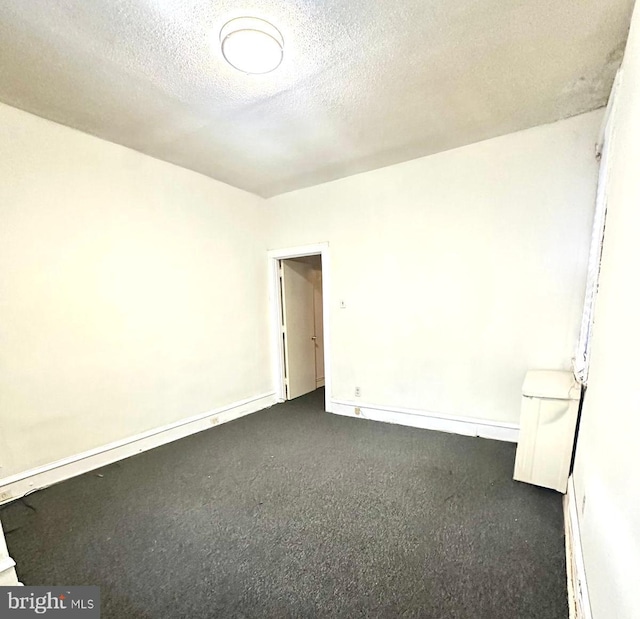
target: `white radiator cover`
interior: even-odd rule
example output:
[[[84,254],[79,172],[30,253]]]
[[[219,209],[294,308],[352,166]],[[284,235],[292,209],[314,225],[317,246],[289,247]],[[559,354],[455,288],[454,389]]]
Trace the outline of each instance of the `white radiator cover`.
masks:
[[[562,493],[566,492],[580,399],[580,386],[575,380],[572,372],[539,370],[528,372],[523,387],[523,392],[519,438],[513,479],[556,490]]]

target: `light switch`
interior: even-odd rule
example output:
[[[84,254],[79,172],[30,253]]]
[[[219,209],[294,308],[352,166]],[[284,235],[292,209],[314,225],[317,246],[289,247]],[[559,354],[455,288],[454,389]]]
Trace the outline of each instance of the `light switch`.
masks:
[[[340,303],[340,307],[341,309],[345,309],[346,307],[346,302],[343,300],[341,300]]]

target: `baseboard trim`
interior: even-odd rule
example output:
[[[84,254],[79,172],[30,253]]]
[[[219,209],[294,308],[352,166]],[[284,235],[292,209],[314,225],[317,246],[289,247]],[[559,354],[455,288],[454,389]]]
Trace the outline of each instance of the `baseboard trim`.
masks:
[[[0,480],[0,505],[24,496],[34,491],[159,446],[272,406],[277,400],[275,391],[250,398],[191,417],[118,441],[17,474]]]
[[[316,381],[316,388],[324,387],[325,385],[325,379],[323,378],[317,378]]]
[[[581,540],[579,525],[577,500],[573,477],[569,477],[567,491],[563,500],[563,504],[565,527],[565,538],[568,596],[570,619],[592,619]]]
[[[4,534],[0,523],[0,587],[9,586],[16,586],[21,584],[18,580],[15,569],[15,562],[9,555]]]
[[[518,442],[519,426],[512,423],[484,420],[473,418],[449,416],[420,410],[374,405],[352,401],[334,401],[332,403],[332,412],[341,415],[385,422],[433,430],[510,442]]]

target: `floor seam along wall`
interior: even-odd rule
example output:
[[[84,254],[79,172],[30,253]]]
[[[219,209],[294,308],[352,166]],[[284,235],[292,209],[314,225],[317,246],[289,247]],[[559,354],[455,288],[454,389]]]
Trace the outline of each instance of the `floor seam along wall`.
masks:
[[[0,480],[0,504],[6,503],[48,486],[164,444],[212,427],[270,407],[279,400],[274,391],[247,399],[121,440],[20,473]],[[348,416],[426,429],[512,442],[518,442],[519,425],[511,423],[445,415],[426,411],[332,399],[333,413]]]
[[[332,400],[332,412],[337,414],[420,428],[517,443],[519,432],[519,425],[513,423],[458,416],[446,415],[429,411],[363,403],[355,401]]]
[[[277,399],[273,391],[233,403],[198,415],[86,451],[0,480],[0,504],[6,503],[40,489],[173,441],[267,408],[276,403]]]

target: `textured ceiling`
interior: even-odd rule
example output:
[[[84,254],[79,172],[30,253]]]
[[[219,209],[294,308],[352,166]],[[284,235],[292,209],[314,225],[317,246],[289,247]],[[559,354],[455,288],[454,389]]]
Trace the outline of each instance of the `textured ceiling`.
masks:
[[[93,0],[1,0],[0,5],[0,101],[265,196],[272,195],[451,148],[580,113],[604,105],[623,52],[633,0],[333,0]],[[222,24],[240,14],[267,18],[284,33],[286,57],[275,73],[247,77],[225,63],[215,42]]]

